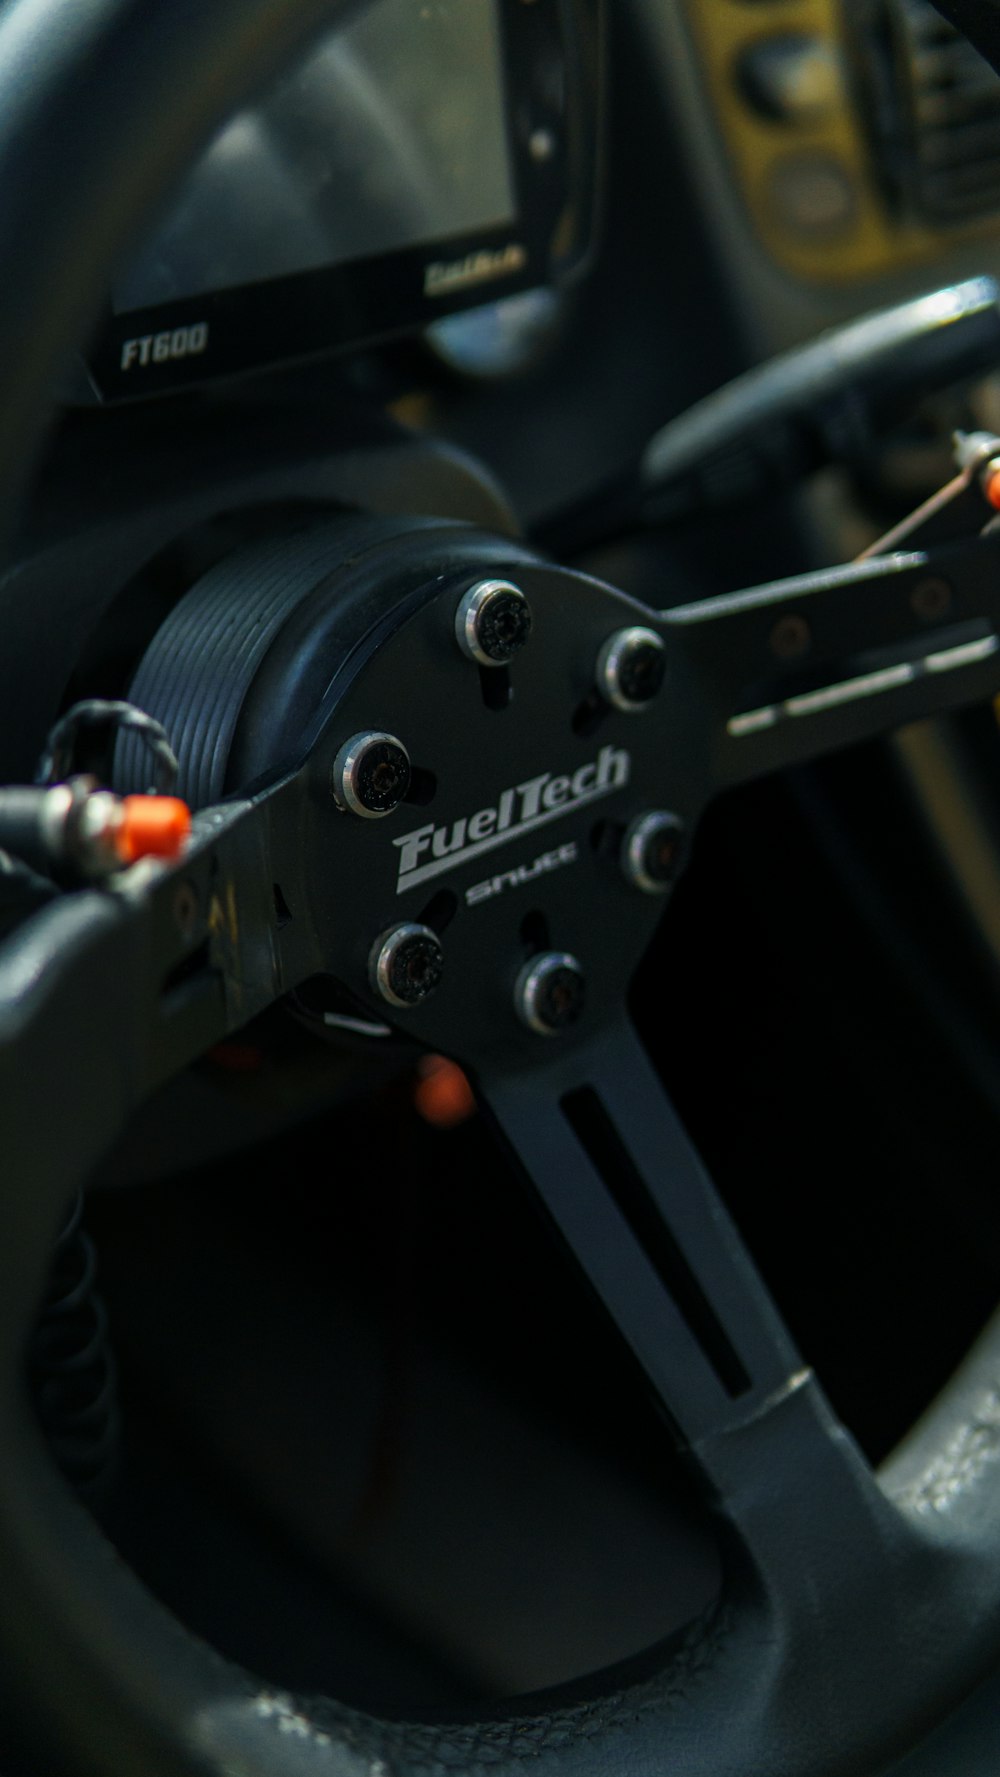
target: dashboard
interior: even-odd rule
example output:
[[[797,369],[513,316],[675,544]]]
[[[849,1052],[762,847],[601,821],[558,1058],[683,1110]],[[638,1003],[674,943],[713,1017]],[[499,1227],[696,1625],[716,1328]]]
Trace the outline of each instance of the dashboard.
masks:
[[[508,295],[570,286],[588,265],[604,181],[603,0],[442,0],[422,9],[405,0],[379,0],[219,135],[144,243],[116,278],[70,398],[109,402],[143,397],[421,331],[444,317],[490,303],[515,368],[517,331],[538,331],[538,304],[503,303]],[[631,9],[678,127],[677,158],[700,195],[704,225],[731,278],[731,298],[753,355],[780,349],[864,308],[923,288],[931,267],[955,277],[1000,269],[1000,79],[926,0],[692,0],[676,4],[637,0]],[[454,331],[458,354],[489,336],[489,317],[476,329]]]
[[[811,283],[835,285],[861,281],[937,259],[944,243],[989,241],[1000,199],[996,152],[1000,134],[1000,84],[992,71],[928,0],[885,0],[842,6],[834,0],[742,4],[737,0],[690,7],[690,26],[735,182],[763,245],[781,268]]]

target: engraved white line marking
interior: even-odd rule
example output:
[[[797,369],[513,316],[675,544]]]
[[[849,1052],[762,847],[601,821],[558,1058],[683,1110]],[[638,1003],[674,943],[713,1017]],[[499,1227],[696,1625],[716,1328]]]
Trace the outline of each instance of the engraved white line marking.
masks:
[[[882,693],[910,682],[917,676],[917,667],[912,663],[904,663],[841,682],[786,700],[782,707],[787,716],[796,717],[813,714]]]
[[[939,675],[983,662],[1000,650],[1000,639],[995,633],[982,638],[929,654],[918,661],[903,663],[790,698],[782,702],[739,714],[729,719],[725,728],[732,738],[740,739],[773,727],[779,721],[813,715],[898,688],[929,674]]]
[[[732,718],[727,725],[728,732],[736,738],[774,726],[779,718],[779,710],[777,706],[769,706]]]
[[[938,673],[956,669],[968,664],[974,664],[993,655],[1000,646],[1000,638],[992,634],[981,639],[928,655],[923,663],[928,673]]]

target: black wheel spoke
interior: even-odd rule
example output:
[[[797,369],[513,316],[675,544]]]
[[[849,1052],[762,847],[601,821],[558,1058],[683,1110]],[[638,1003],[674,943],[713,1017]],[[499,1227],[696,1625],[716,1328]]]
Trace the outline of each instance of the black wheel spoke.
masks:
[[[1000,539],[989,533],[946,549],[885,556],[673,609],[664,618],[673,639],[687,655],[690,673],[710,714],[709,769],[719,787],[807,761],[835,748],[876,736],[910,721],[991,698],[1000,688]]]
[[[802,1363],[637,1038],[624,1022],[584,1047],[532,1071],[480,1080],[480,1091],[505,1139],[646,1373],[663,1408],[686,1444],[698,1445],[754,1416],[804,1377]]]
[[[880,1663],[888,1690],[898,1696],[913,1688],[908,1651],[897,1644],[894,1618],[901,1601],[920,1591],[924,1554],[910,1526],[886,1499],[865,1460],[827,1402],[816,1377],[800,1357],[645,1053],[625,1022],[534,1071],[479,1079],[481,1097],[514,1155],[640,1364],[707,1496],[728,1524],[728,1581],[742,1597],[749,1648],[780,1644],[819,1708],[830,1708],[825,1675],[834,1656],[863,1694],[870,1663]],[[877,1606],[860,1626],[850,1601],[881,1575]],[[772,1681],[764,1663],[753,1682],[765,1689]],[[824,1599],[821,1637],[817,1637],[816,1600]],[[830,1536],[815,1535],[817,1523],[833,1527]],[[826,1731],[834,1733],[835,1706]]]

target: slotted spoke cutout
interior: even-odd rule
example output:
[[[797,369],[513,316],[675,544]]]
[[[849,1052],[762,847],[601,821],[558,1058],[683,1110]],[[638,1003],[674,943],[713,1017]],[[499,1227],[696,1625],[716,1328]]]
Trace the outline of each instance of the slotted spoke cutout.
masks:
[[[479,1091],[502,1136],[641,1364],[683,1442],[697,1444],[751,1417],[801,1376],[802,1363],[636,1036],[624,1021],[588,1044],[528,1072],[478,1078]]]

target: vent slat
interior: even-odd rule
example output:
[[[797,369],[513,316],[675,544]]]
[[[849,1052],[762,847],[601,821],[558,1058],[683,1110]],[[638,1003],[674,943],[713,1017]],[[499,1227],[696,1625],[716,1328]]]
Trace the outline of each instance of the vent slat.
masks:
[[[924,183],[927,193],[941,200],[971,200],[976,194],[1000,191],[1000,171],[994,167],[981,166],[963,168],[957,173],[945,176],[932,172],[927,174]]]
[[[923,86],[964,84],[969,81],[975,82],[984,71],[993,72],[971,46],[962,40],[955,43],[917,51],[912,57],[912,64],[919,85]]]
[[[918,121],[927,129],[946,128],[1000,111],[1000,85],[995,79],[972,89],[964,89],[958,92],[935,93],[919,93],[915,95],[914,110]]]
[[[957,169],[983,161],[990,163],[997,162],[997,174],[1000,178],[1000,116],[957,128],[925,134],[918,143],[917,157],[920,164],[937,168],[953,167]]]
[[[970,44],[946,21],[929,0],[887,0],[900,57],[908,72],[908,93],[904,95],[909,123],[911,196],[918,209],[932,221],[955,222],[1000,209],[1000,78]]]

